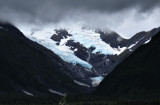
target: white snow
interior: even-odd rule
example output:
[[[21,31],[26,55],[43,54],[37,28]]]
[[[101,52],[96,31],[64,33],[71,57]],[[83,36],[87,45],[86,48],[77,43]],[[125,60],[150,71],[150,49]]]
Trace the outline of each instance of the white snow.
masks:
[[[92,81],[92,85],[94,86],[98,86],[100,83],[104,78],[103,76],[97,76],[99,77],[94,77],[90,78]]]
[[[145,44],[146,44],[150,42],[151,40],[151,38],[144,43]]]
[[[127,49],[130,49],[136,45],[139,41],[138,41],[134,44],[130,45]]]
[[[90,87],[90,86],[81,82],[75,80],[73,81],[79,85],[86,86],[86,87]]]
[[[48,25],[48,26],[42,29],[28,29],[28,28],[25,30],[26,29],[22,29],[22,32],[30,39],[40,44],[49,49],[59,56],[60,56],[60,58],[67,62],[75,64],[77,64],[77,63],[85,67],[86,68],[90,69],[93,67],[89,63],[77,57],[74,53],[74,52],[78,50],[76,49],[73,51],[67,46],[64,44],[69,40],[75,40],[73,41],[78,42],[87,48],[94,47],[95,47],[95,50],[91,53],[96,53],[98,52],[106,55],[107,54],[116,54],[118,55],[123,52],[126,48],[119,48],[121,47],[117,48],[119,49],[113,48],[108,44],[107,44],[101,40],[100,35],[101,34],[96,33],[94,30],[90,29],[83,29],[79,26],[77,26],[67,27],[69,28],[65,30],[67,30],[69,34],[72,34],[72,36],[67,36],[69,37],[65,39],[62,39],[59,45],[55,44],[58,42],[56,42],[51,39],[50,39],[53,34],[55,34],[55,32],[54,30],[58,27],[56,27],[52,25]]]
[[[66,94],[64,93],[58,92],[54,90],[50,89],[48,89],[50,92],[58,95],[63,96]]]
[[[61,46],[65,45],[67,41],[71,39],[69,36],[68,38],[64,39],[66,38],[62,39],[61,38],[60,45]]]
[[[64,45],[64,43],[66,43],[69,38],[65,39],[63,39],[61,43],[59,44],[61,45],[56,45],[56,42],[51,39],[50,40],[51,36],[56,32],[54,32],[54,28],[50,27],[51,28],[43,29],[44,30],[34,32],[32,35],[27,35],[25,34],[28,38],[44,46],[52,51],[56,54],[60,56],[61,58],[62,59],[67,62],[75,64],[78,64],[76,63],[80,64],[85,67],[90,69],[93,67],[87,62],[82,60],[76,56],[75,57],[74,51],[70,50],[70,48],[69,47]]]
[[[74,52],[78,50],[77,48],[73,50],[75,51]]]
[[[95,53],[99,52],[106,55],[107,54],[115,54],[113,55],[117,54],[118,55],[125,50],[122,50],[126,48],[122,48],[116,49],[112,48],[109,44],[107,44],[103,41],[102,40],[100,37],[100,34],[95,32],[95,30],[89,29],[83,29],[79,27],[72,27],[72,28],[67,30],[69,33],[73,35],[72,37],[71,35],[71,39],[72,39],[76,42],[78,42],[83,45],[83,46],[87,48],[93,47],[97,48],[92,52]]]
[[[137,44],[133,44],[129,46],[128,49],[129,49],[135,46]]]
[[[34,95],[26,91],[23,91],[26,95],[32,96]]]

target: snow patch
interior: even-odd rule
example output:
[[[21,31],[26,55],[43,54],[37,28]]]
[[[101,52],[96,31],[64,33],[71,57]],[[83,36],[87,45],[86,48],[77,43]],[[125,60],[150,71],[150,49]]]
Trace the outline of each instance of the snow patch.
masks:
[[[127,49],[130,49],[136,45],[139,41],[138,41],[134,44],[130,45]]]
[[[26,91],[23,91],[26,95],[32,96],[34,95]]]
[[[103,76],[100,76],[96,77],[90,78],[92,81],[92,85],[94,86],[98,86],[100,83],[104,78]]]
[[[65,96],[65,93],[58,92],[54,90],[50,89],[48,89],[50,92],[61,96]]]
[[[145,44],[146,44],[150,42],[151,40],[151,38],[144,43]]]
[[[76,49],[78,48],[74,49],[74,53],[75,52],[79,49]]]
[[[90,87],[90,86],[81,82],[75,80],[73,81],[79,85],[86,86],[86,87]]]
[[[61,40],[59,46],[62,46],[66,44],[68,40],[72,39],[69,37],[68,38],[64,39],[66,38],[62,39]]]

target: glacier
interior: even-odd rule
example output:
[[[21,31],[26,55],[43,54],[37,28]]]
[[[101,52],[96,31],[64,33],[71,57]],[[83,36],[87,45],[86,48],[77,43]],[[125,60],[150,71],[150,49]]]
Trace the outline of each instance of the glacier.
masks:
[[[26,37],[27,37],[32,40],[42,45],[52,51],[56,54],[62,59],[66,62],[67,62],[71,63],[75,65],[75,64],[79,64],[86,68],[91,69],[92,69],[92,65],[88,63],[88,62],[81,59],[77,57],[74,53],[76,50],[76,49],[73,51],[67,46],[64,44],[69,40],[75,40],[73,41],[78,42],[87,48],[94,47],[95,47],[95,51],[94,49],[92,53],[101,53],[107,55],[107,54],[111,54],[115,55],[116,54],[118,55],[126,49],[127,48],[117,48],[119,49],[113,48],[108,44],[102,41],[100,37],[100,34],[95,32],[95,30],[89,29],[81,29],[83,28],[79,26],[75,26],[66,28],[66,29],[70,35],[71,34],[73,36],[68,36],[68,38],[64,39],[63,38],[58,46],[56,43],[57,42],[51,39],[50,39],[52,35],[56,33],[55,30],[56,29],[54,25],[49,25],[46,27],[41,29],[23,28],[22,31]]]

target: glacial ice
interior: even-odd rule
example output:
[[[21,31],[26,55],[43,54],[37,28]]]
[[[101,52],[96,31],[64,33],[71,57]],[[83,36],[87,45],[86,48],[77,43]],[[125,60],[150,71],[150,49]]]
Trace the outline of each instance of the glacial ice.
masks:
[[[44,46],[52,51],[56,54],[62,59],[67,62],[75,64],[79,64],[85,67],[86,68],[90,69],[93,67],[89,63],[77,57],[74,53],[74,51],[70,50],[70,47],[66,46],[65,43],[69,40],[75,40],[73,41],[78,42],[87,48],[94,47],[95,47],[95,50],[91,53],[96,53],[98,52],[104,54],[116,54],[118,55],[126,49],[127,48],[119,48],[117,49],[113,48],[108,44],[107,44],[101,40],[100,35],[101,34],[96,33],[94,30],[90,29],[83,29],[79,26],[69,27],[69,29],[66,29],[70,35],[71,34],[73,35],[66,38],[62,39],[59,45],[55,44],[57,43],[51,39],[50,39],[53,34],[55,34],[54,28],[55,30],[56,28],[51,25],[48,26],[44,28],[39,30],[37,29],[33,31],[33,29],[32,29],[24,28],[22,31],[28,38]],[[77,50],[76,48],[75,51]]]

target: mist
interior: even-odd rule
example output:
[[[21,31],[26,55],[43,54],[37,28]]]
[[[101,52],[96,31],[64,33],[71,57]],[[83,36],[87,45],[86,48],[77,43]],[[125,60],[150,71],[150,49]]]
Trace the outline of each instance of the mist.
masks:
[[[114,0],[78,0],[79,1],[71,0],[35,0],[27,0],[29,1],[21,0],[4,0],[6,1],[0,0],[1,1],[0,8],[0,20],[3,21],[9,22],[15,25],[21,30],[26,32],[27,31],[37,29],[42,29],[46,27],[51,26],[59,28],[66,28],[71,27],[76,25],[79,26],[83,26],[90,27],[95,29],[99,28],[97,29],[111,30],[116,32],[125,38],[129,38],[136,34],[137,32],[144,31],[148,31],[152,29],[160,26],[160,8],[160,4],[159,0],[154,0],[150,1],[144,0],[138,1],[140,0],[120,0],[122,1]]]

